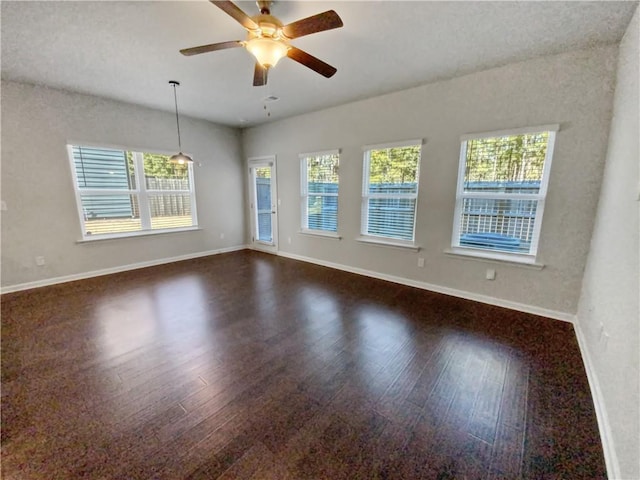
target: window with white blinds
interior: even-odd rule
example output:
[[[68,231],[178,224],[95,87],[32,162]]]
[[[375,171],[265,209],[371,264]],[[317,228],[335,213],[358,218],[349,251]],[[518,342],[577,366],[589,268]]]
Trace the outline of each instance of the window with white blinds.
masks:
[[[189,229],[197,226],[192,164],[179,165],[171,163],[168,155],[89,146],[68,145],[83,239],[108,238]]]
[[[462,136],[455,217],[453,230],[452,247],[470,249],[482,255],[489,256],[497,254],[513,257],[535,257],[537,250],[552,158],[557,125],[553,125],[501,132]]]
[[[339,152],[337,150],[324,152],[300,154],[301,168],[301,227],[303,231],[336,233],[338,224],[339,166]]]
[[[364,156],[363,171],[362,219],[361,232],[363,236],[380,237],[410,243],[414,241],[420,159],[422,140],[417,140],[395,144],[366,147]]]

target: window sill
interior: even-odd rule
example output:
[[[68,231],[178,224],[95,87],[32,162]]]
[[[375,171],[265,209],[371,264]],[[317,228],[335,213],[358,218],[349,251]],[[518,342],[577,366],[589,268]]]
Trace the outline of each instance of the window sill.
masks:
[[[151,236],[168,234],[203,230],[195,225],[194,227],[181,228],[177,229],[149,230],[124,233],[122,234],[117,234],[97,235],[94,237],[89,236],[83,239],[75,241],[77,244],[90,243],[109,240],[116,240],[130,238]]]
[[[408,242],[389,240],[380,237],[360,236],[355,240],[362,243],[365,243],[382,246],[411,250],[416,252],[420,250],[421,247],[412,242]]]
[[[453,247],[445,250],[444,253],[455,258],[472,258],[476,260],[494,263],[498,263],[509,264],[520,267],[537,270],[541,270],[546,266],[543,264],[535,262],[535,257],[528,255],[522,255],[505,253],[491,252],[457,247]]]
[[[321,237],[339,240],[343,237],[335,232],[328,231],[312,230],[303,229],[303,230],[298,231],[298,234],[317,237]]]

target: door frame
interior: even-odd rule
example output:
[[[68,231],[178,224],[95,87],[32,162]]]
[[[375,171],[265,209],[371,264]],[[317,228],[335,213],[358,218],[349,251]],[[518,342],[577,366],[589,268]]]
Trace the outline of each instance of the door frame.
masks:
[[[248,201],[251,239],[250,240],[250,247],[253,249],[275,254],[278,252],[278,206],[279,202],[277,194],[277,172],[276,155],[265,155],[267,156],[252,157],[248,158],[247,163],[248,182],[249,186],[248,191]],[[271,201],[272,215],[271,219],[272,237],[272,243],[257,240],[255,209],[256,205],[256,192],[253,175],[253,168],[271,166]]]

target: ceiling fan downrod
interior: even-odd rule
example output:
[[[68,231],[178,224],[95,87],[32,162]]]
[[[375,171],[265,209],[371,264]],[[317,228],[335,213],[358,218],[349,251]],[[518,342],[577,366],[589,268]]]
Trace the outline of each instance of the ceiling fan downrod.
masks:
[[[270,6],[272,2],[271,0],[257,0],[256,3],[259,9],[261,14],[268,15],[270,15]]]

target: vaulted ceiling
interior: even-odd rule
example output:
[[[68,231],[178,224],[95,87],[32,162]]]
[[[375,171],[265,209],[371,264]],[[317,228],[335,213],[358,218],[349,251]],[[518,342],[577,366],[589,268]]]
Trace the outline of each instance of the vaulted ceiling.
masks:
[[[291,43],[337,68],[337,74],[329,80],[285,57],[270,73],[267,87],[252,87],[254,60],[246,50],[240,48],[187,57],[178,53],[181,48],[245,38],[245,30],[221,10],[205,0],[171,2],[1,1],[2,78],[55,87],[165,110],[173,111],[173,92],[167,82],[174,79],[183,83],[178,92],[181,113],[233,126],[245,126],[315,110],[534,57],[620,41],[638,2],[474,2],[326,1],[274,2],[272,13],[286,23],[333,8],[343,20],[345,27],[296,39]],[[254,2],[237,2],[250,16],[259,13]],[[269,103],[270,117],[265,116],[264,98],[275,95],[280,100]]]

